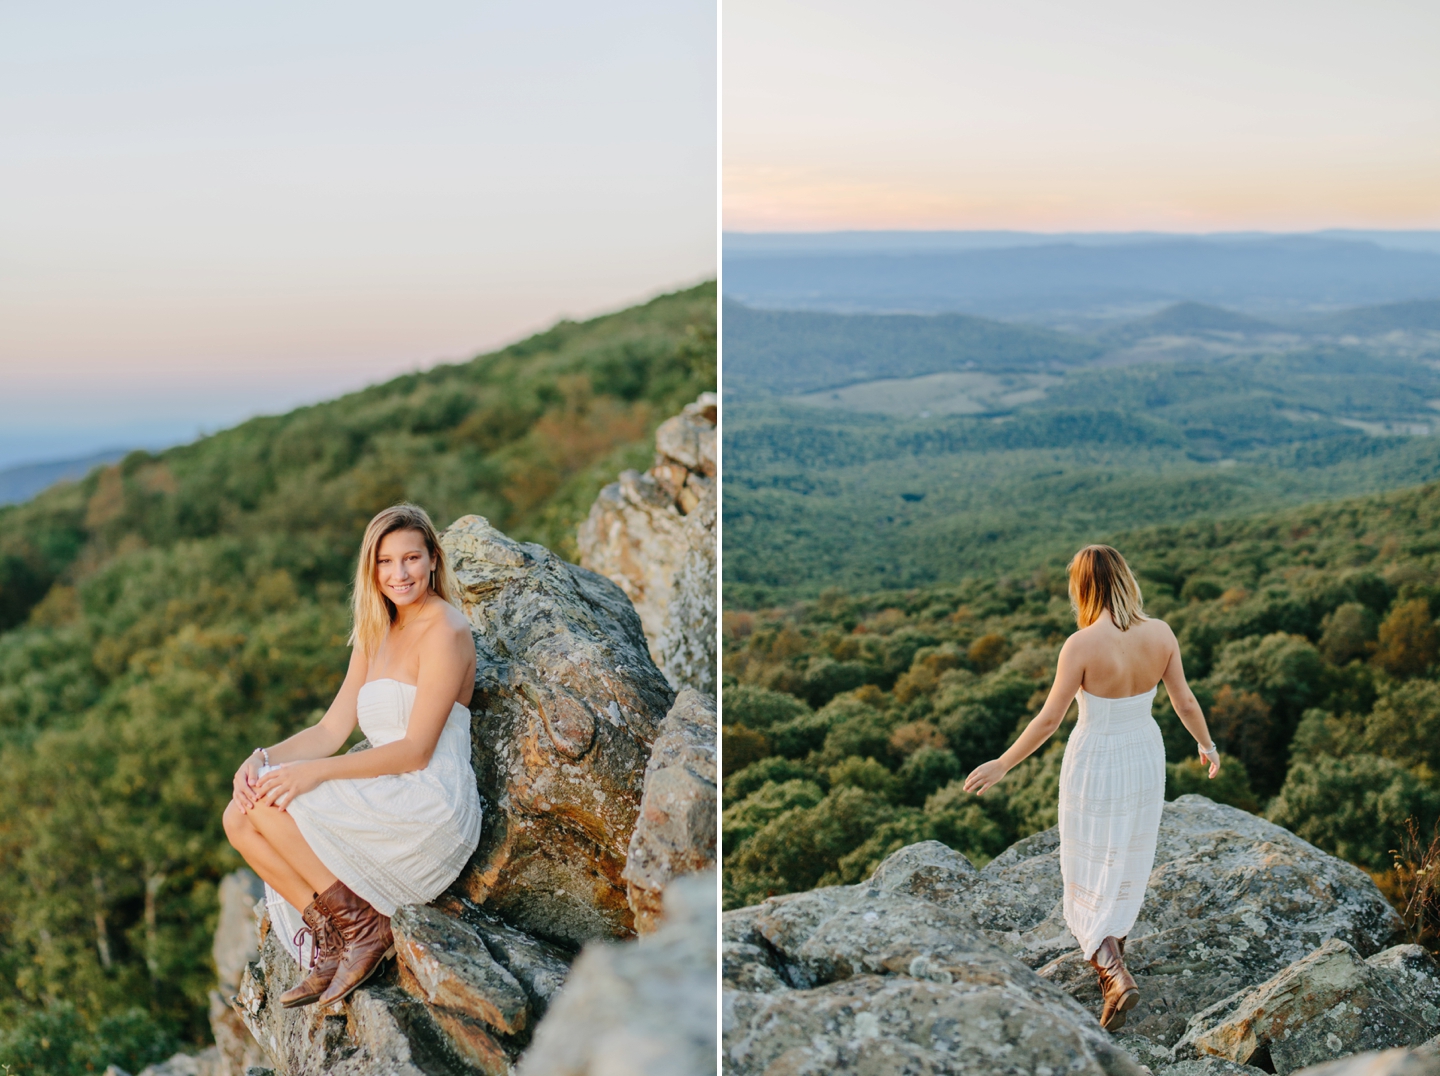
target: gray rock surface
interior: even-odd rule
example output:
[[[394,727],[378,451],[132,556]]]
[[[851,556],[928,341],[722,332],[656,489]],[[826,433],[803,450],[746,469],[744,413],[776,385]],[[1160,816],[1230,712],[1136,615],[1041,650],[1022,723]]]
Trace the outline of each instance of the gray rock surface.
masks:
[[[1360,1052],[1399,1046],[1417,1046],[1440,1031],[1440,1010],[1434,1002],[1440,995],[1440,969],[1424,950],[1414,945],[1396,946],[1365,961],[1349,943],[1333,938],[1268,981],[1233,995],[1196,1015],[1174,1051],[1177,1057],[1212,1055],[1250,1064],[1281,1074]]]
[[[647,768],[639,818],[630,842],[624,874],[637,931],[644,933],[655,929],[661,910],[663,893],[670,880],[681,875],[715,868],[718,809],[717,709],[713,699],[689,687],[681,690],[655,741]]]
[[[1144,1070],[1106,1035],[1076,1000],[992,943],[963,904],[979,873],[960,855],[933,841],[896,852],[867,883],[778,897],[724,916],[723,1071],[740,1076],[778,1072],[840,1071],[942,1073],[1052,1073],[1139,1074]]]
[[[1318,1041],[1335,1054],[1363,1049],[1416,1043],[1423,1039],[1436,990],[1428,956],[1411,945],[1390,948],[1402,924],[1367,875],[1263,820],[1198,796],[1186,796],[1166,805],[1143,914],[1127,941],[1126,960],[1141,989],[1141,1000],[1122,1033],[1110,1037],[1098,1028],[1100,995],[1093,970],[1080,957],[1062,918],[1057,836],[1054,829],[1019,842],[981,870],[937,841],[910,846],[889,857],[866,883],[778,897],[724,916],[724,1063],[728,1073],[797,1072],[828,1067],[925,1072],[1146,1071],[1167,1076],[1249,1076],[1284,1063],[1284,1072],[1319,1058],[1301,1045]],[[1275,993],[1274,979],[1305,980],[1304,968],[1334,960],[1337,951],[1361,967],[1316,1014],[1334,1013],[1343,993],[1350,1024],[1304,1034],[1294,1030],[1279,1052],[1195,1050],[1197,1038]],[[1323,985],[1313,976],[1300,993],[1318,1005]],[[1009,1051],[990,1056],[998,1025]]]
[[[1440,1076],[1440,1038],[1433,1039],[1413,1050],[1400,1048],[1376,1052],[1368,1052],[1306,1068],[1297,1076]]]
[[[715,694],[716,568],[716,452],[717,396],[707,392],[657,429],[655,465],[645,474],[629,470],[602,490],[577,535],[582,565],[617,582],[632,601],[644,627],[653,658],[675,689],[687,686]]]
[[[665,915],[658,930],[633,942],[591,944],[580,954],[568,983],[555,1001],[518,1068],[519,1076],[694,1076],[715,1071],[716,877],[710,872],[677,879],[665,890]]]
[[[265,1055],[230,1004],[237,991],[246,966],[258,957],[258,920],[253,907],[264,897],[263,883],[251,870],[242,868],[222,878],[218,891],[219,912],[212,951],[217,970],[218,986],[209,994],[209,1021],[220,1057],[216,1076],[243,1076],[248,1068],[264,1065]]]
[[[1140,985],[1141,1001],[1130,1014],[1125,1030],[1169,1047],[1180,1039],[1191,1016],[1238,991],[1257,985],[1334,937],[1351,943],[1363,956],[1375,953],[1398,935],[1401,920],[1363,871],[1317,849],[1282,828],[1241,810],[1188,794],[1164,806],[1155,861],[1140,918],[1127,940],[1126,963]],[[1017,844],[987,865],[971,900],[981,924],[994,940],[1099,1014],[1100,994],[1093,970],[1079,953],[1061,915],[1058,839],[1053,829]]]
[[[479,664],[473,708],[473,762],[485,813],[479,848],[454,888],[527,932],[574,945],[591,938],[629,936],[634,923],[622,874],[640,803],[650,748],[674,695],[652,661],[637,616],[620,588],[605,578],[565,562],[538,545],[516,543],[478,516],[465,516],[446,529],[441,538],[460,584],[463,609],[475,627]]]

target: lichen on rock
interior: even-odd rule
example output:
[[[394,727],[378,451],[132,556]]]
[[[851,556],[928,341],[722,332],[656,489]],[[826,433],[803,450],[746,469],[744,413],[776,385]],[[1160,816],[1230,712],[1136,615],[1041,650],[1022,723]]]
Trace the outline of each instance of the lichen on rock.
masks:
[[[657,429],[655,463],[648,472],[626,471],[602,490],[577,534],[582,566],[616,581],[633,603],[643,625],[655,661],[675,689],[689,686],[709,694],[715,694],[717,454],[718,397],[706,392]]]
[[[630,842],[624,875],[637,930],[643,934],[656,928],[666,885],[679,875],[709,870],[715,866],[718,807],[717,711],[714,700],[691,688],[683,689],[661,727],[648,764],[640,815]]]
[[[1143,914],[1127,940],[1126,961],[1139,983],[1142,1000],[1122,1032],[1110,1036],[1098,1027],[1100,996],[1093,970],[1080,958],[1062,916],[1057,834],[1052,830],[1022,840],[978,871],[961,854],[931,840],[890,855],[867,882],[782,896],[725,914],[723,926],[723,1066],[731,1076],[828,1068],[935,1073],[1149,1072],[1159,1076],[1255,1076],[1379,1046],[1411,1046],[1434,1034],[1440,984],[1429,956],[1414,946],[1393,946],[1401,921],[1366,874],[1262,819],[1191,794],[1166,805]]]

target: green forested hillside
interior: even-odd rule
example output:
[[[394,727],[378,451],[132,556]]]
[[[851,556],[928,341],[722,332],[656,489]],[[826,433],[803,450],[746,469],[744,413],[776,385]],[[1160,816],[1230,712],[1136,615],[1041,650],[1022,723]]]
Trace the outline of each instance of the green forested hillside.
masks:
[[[0,773],[0,1035],[0,1062],[27,1074],[85,1072],[113,1061],[133,1072],[181,1042],[203,1042],[216,882],[240,863],[225,843],[219,820],[234,769],[245,754],[314,720],[337,688],[347,661],[348,585],[363,525],[377,509],[406,498],[422,504],[441,526],[467,511],[483,514],[516,537],[543,542],[573,560],[575,528],[602,485],[625,467],[649,465],[655,425],[716,383],[715,292],[705,285],[583,324],[567,323],[493,354],[411,375],[320,405],[257,420],[166,453],[142,453],[0,513]]]
[[[726,904],[737,907],[776,893],[860,880],[890,851],[918,839],[938,838],[983,863],[1017,838],[1055,824],[1059,764],[1074,709],[1053,741],[978,799],[961,791],[963,775],[1000,753],[1044,701],[1060,645],[1074,627],[1064,584],[1068,548],[1040,558],[1034,567],[948,585],[850,595],[838,591],[767,613],[728,611],[725,620],[724,837]],[[1185,665],[1226,761],[1221,779],[1210,782],[1161,688],[1156,710],[1169,760],[1167,797],[1194,791],[1264,814],[1310,841],[1371,871],[1398,906],[1414,891],[1418,854],[1405,841],[1407,820],[1427,842],[1440,812],[1440,482],[1405,491],[1230,520],[1191,521],[1113,536],[1140,576],[1148,611],[1169,621],[1180,639]],[[1432,898],[1429,912],[1410,916],[1414,935],[1434,948],[1440,940],[1440,911]]]
[[[1070,369],[1037,399],[982,413],[925,415],[935,386],[920,382],[910,415],[897,414],[897,382],[885,384],[887,414],[798,404],[781,398],[727,398],[725,426],[726,601],[729,606],[754,608],[839,586],[849,592],[957,582],[974,574],[1026,569],[1093,538],[1153,523],[1253,514],[1270,508],[1412,485],[1440,476],[1439,368],[1431,361],[1392,356],[1366,348],[1325,346],[1277,354],[1235,354],[1197,361]]]

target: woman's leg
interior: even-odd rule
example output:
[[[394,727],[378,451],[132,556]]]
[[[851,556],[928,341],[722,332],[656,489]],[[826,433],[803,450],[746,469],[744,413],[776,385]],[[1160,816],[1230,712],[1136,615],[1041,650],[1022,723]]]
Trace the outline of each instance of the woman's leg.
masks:
[[[225,831],[232,844],[256,873],[294,907],[302,910],[308,906],[314,894],[324,892],[337,880],[310,848],[290,814],[269,806],[258,806],[244,814],[232,800],[225,810],[223,820]]]

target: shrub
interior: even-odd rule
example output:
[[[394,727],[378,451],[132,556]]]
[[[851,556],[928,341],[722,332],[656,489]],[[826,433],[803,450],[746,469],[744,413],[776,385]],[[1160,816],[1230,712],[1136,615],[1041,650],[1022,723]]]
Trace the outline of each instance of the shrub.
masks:
[[[824,798],[824,793],[816,782],[800,779],[792,779],[782,783],[768,782],[741,803],[725,807],[722,817],[722,833],[726,853],[777,817],[794,808],[813,807]]]
[[[754,762],[727,779],[724,783],[724,802],[727,806],[742,801],[769,782],[780,783],[796,779],[807,780],[817,780],[818,776],[815,771],[791,759],[775,755],[771,755]]]
[[[1440,639],[1426,599],[1419,598],[1397,604],[1378,628],[1378,643],[1374,657],[1375,663],[1391,675],[1398,677],[1411,677],[1421,675],[1435,662]]]
[[[954,753],[947,749],[928,746],[919,749],[907,758],[897,773],[897,793],[899,802],[919,808],[933,794],[961,776],[961,767]]]
[[[769,746],[764,734],[741,725],[723,725],[722,730],[722,776],[727,778],[769,754]]]
[[[811,709],[806,703],[788,694],[750,685],[741,685],[724,691],[724,715],[727,724],[742,725],[754,730],[765,731],[773,726],[810,713]]]
[[[1379,622],[1374,612],[1359,602],[1348,602],[1338,607],[1322,621],[1322,633],[1318,644],[1321,652],[1327,660],[1339,667],[1365,655],[1371,642],[1375,639]]]
[[[1424,831],[1431,829],[1440,813],[1440,795],[1392,760],[1361,753],[1341,760],[1322,755],[1307,761],[1295,761],[1281,791],[1266,813],[1268,818],[1328,852],[1372,870],[1381,871],[1390,866],[1390,849],[1397,847],[1407,819],[1414,818]]]
[[[1221,772],[1212,780],[1208,775],[1209,764],[1197,756],[1179,763],[1167,764],[1165,800],[1173,800],[1184,794],[1199,794],[1219,803],[1227,804],[1252,813],[1260,812],[1260,804],[1252,789],[1244,766],[1240,759],[1221,753]]]

